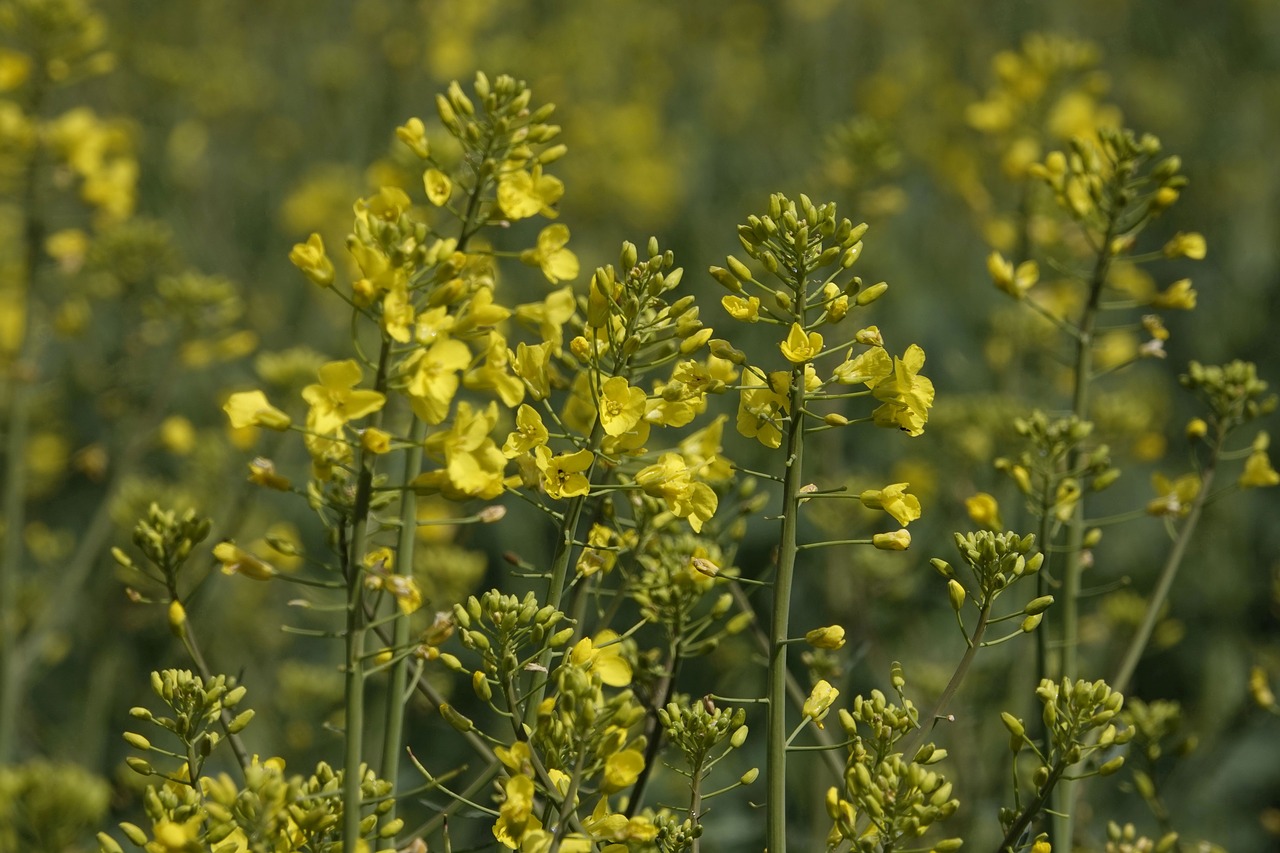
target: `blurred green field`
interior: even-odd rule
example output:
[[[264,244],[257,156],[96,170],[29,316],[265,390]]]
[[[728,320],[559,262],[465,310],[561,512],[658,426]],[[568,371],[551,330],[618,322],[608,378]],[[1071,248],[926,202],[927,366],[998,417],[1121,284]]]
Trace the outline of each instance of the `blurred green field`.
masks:
[[[268,454],[283,469],[307,464],[299,446],[230,434],[221,405],[230,392],[269,385],[274,399],[295,401],[320,360],[348,357],[347,315],[289,264],[289,248],[318,231],[338,259],[356,200],[385,186],[420,186],[417,163],[393,134],[409,117],[434,118],[436,93],[481,71],[524,79],[542,102],[553,102],[569,154],[555,166],[567,189],[559,208],[584,272],[616,259],[619,243],[656,237],[677,256],[709,326],[728,325],[708,269],[739,248],[734,228],[778,191],[838,203],[841,214],[871,223],[860,275],[891,283],[872,320],[925,350],[938,397],[927,433],[906,441],[878,435],[822,445],[823,472],[854,481],[866,471],[911,481],[925,508],[908,553],[806,563],[796,605],[806,625],[844,624],[851,641],[834,665],[849,696],[882,684],[892,661],[902,661],[914,690],[937,694],[961,650],[928,558],[953,555],[950,531],[972,528],[963,501],[979,490],[997,495],[1009,527],[1033,530],[1016,489],[991,463],[1016,447],[1010,420],[1030,407],[1064,408],[1061,367],[1035,349],[1034,331],[992,285],[985,261],[992,248],[1014,253],[1010,229],[1020,201],[996,134],[980,132],[974,110],[998,83],[993,61],[1040,33],[1093,45],[1089,103],[1051,103],[1051,135],[1107,113],[1179,155],[1190,182],[1158,233],[1202,232],[1209,247],[1204,262],[1160,261],[1161,284],[1190,275],[1200,296],[1196,310],[1169,319],[1168,357],[1102,380],[1096,405],[1125,475],[1089,508],[1092,517],[1146,505],[1152,473],[1188,470],[1184,425],[1195,411],[1175,379],[1189,361],[1254,360],[1262,377],[1280,383],[1280,157],[1280,2],[1276,0],[1082,0],[1076,3],[793,0],[502,2],[495,0],[189,0],[171,3],[100,0],[114,70],[49,92],[40,109],[46,120],[83,106],[110,122],[139,168],[131,215],[89,212],[56,171],[38,188],[50,235],[74,227],[95,233],[89,254],[42,258],[38,287],[22,287],[24,190],[12,167],[6,104],[21,104],[0,52],[0,283],[0,421],[3,434],[27,469],[21,493],[5,507],[6,552],[20,566],[3,602],[18,663],[5,688],[18,722],[0,762],[0,851],[93,849],[93,832],[136,817],[141,783],[123,764],[129,707],[148,703],[150,670],[187,664],[159,608],[131,602],[112,557],[149,503],[198,509],[215,521],[211,541],[281,536],[318,549],[321,532],[304,504],[245,483],[245,462]],[[1239,851],[1272,849],[1280,835],[1280,719],[1257,708],[1247,688],[1253,666],[1280,677],[1280,500],[1275,489],[1228,495],[1210,506],[1130,695],[1180,701],[1187,756],[1164,755],[1151,767],[1186,851],[1202,839]],[[292,590],[221,576],[210,557],[189,613],[214,669],[240,676],[258,713],[247,745],[300,769],[341,750],[332,729],[341,706],[336,647],[280,632]],[[980,658],[954,709],[950,766],[963,805],[948,833],[967,837],[966,849],[992,849],[1001,835],[994,815],[1007,796],[1007,739],[998,710],[1034,715],[1031,643],[998,647]],[[1111,672],[1169,545],[1161,520],[1143,519],[1104,535],[1085,580],[1082,664],[1092,678]],[[497,536],[465,528],[425,590],[435,610],[506,578],[505,549],[532,551],[551,536],[534,513],[514,509]],[[20,801],[23,765],[41,759],[78,764],[107,783],[65,782],[62,792],[87,810],[66,837],[23,838],[2,800]],[[1161,828],[1130,785],[1086,789],[1080,833],[1102,851],[1106,820],[1131,821],[1155,837]],[[796,761],[797,849],[820,849],[828,825],[819,762]],[[706,692],[734,693],[762,679],[745,640],[684,673]],[[418,708],[409,721],[409,743],[438,768],[468,759],[435,717]],[[11,425],[24,305],[35,368],[29,434],[15,438]],[[710,814],[719,828],[708,850],[760,849],[757,814]],[[748,576],[770,561],[771,529],[753,527],[737,560]],[[548,290],[536,269],[500,282],[515,302],[539,300]],[[762,464],[759,444],[731,436],[726,452],[747,469]],[[457,828],[454,849],[479,849],[488,835]],[[0,30],[0,51],[26,51],[22,34]],[[0,2],[0,25],[25,2]]]

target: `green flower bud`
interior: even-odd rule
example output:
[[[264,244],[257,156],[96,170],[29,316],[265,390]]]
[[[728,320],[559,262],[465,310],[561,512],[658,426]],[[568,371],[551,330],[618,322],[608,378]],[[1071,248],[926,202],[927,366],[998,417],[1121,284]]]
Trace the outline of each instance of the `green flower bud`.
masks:
[[[439,705],[439,711],[442,717],[456,730],[461,733],[466,733],[470,731],[474,728],[474,723],[468,718],[458,712],[449,703],[443,703]]]
[[[753,767],[747,771],[741,776],[739,781],[742,786],[751,785],[758,778],[759,772],[758,768]]]
[[[1021,720],[1015,717],[1007,711],[1001,712],[1001,720],[1012,736],[1019,739],[1023,738],[1025,734],[1025,728]]]
[[[745,725],[740,725],[733,733],[730,739],[730,743],[733,748],[739,748],[745,743],[750,729]]]
[[[101,853],[123,853],[122,847],[109,835],[104,832],[99,832],[96,836],[100,846]]]
[[[1034,599],[1024,606],[1023,611],[1025,614],[1032,615],[1043,613],[1053,604],[1055,599],[1052,595],[1045,595]]]
[[[1099,776],[1108,776],[1117,772],[1124,765],[1124,756],[1117,756],[1102,764],[1098,769]]]
[[[482,701],[489,702],[492,697],[492,690],[488,680],[485,674],[482,670],[475,670],[472,674],[472,683],[473,689],[476,694]]]
[[[145,832],[139,827],[134,824],[125,822],[119,824],[121,830],[132,843],[140,847],[145,846],[148,842],[148,838]]]
[[[958,581],[953,578],[948,581],[948,593],[951,606],[954,612],[959,612],[962,608],[966,598],[966,592],[964,588]]]
[[[1043,619],[1043,613],[1039,612],[1032,615],[1027,616],[1021,623],[1020,627],[1022,632],[1029,633],[1037,628]]]
[[[135,772],[146,777],[154,774],[154,770],[151,764],[144,759],[135,756],[126,757],[126,764]]]
[[[255,715],[254,709],[246,709],[234,718],[228,725],[228,732],[231,734],[236,734],[244,730]]]
[[[888,285],[884,282],[880,282],[858,293],[855,300],[857,305],[864,307],[875,301],[887,291]]]

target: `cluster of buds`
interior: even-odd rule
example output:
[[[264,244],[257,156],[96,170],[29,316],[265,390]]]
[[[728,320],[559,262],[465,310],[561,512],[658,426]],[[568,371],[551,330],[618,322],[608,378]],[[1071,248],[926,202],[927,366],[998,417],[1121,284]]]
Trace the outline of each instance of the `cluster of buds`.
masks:
[[[1176,202],[1188,179],[1181,173],[1181,160],[1174,154],[1144,168],[1161,153],[1161,141],[1149,134],[1137,136],[1131,131],[1100,126],[1096,142],[1080,137],[1072,138],[1069,152],[1055,151],[1029,169],[1030,174],[1044,181],[1052,190],[1059,204],[1076,220],[1088,227],[1111,233],[1116,242],[1107,249],[1117,255],[1131,244],[1130,233]],[[1194,253],[1183,253],[1188,257],[1195,257]]]
[[[924,835],[937,823],[948,818],[957,811],[960,802],[951,796],[952,784],[930,767],[947,758],[947,751],[929,742],[919,747],[910,759],[896,749],[899,741],[918,728],[919,712],[904,694],[905,681],[900,664],[894,663],[890,678],[900,704],[891,703],[880,690],[873,690],[869,697],[856,696],[851,710],[839,710],[841,724],[850,741],[842,792],[833,787],[827,792],[826,807],[833,824],[828,843],[851,842],[851,850],[868,851],[895,849]],[[956,850],[961,839],[946,839],[932,844],[932,849],[943,851]]]
[[[1014,532],[997,533],[990,531],[979,531],[966,534],[955,533],[955,543],[977,586],[979,607],[989,606],[1001,592],[1018,580],[1034,575],[1043,563],[1043,554],[1035,551],[1035,535],[1020,536]],[[948,582],[954,609],[959,610],[967,595],[965,585],[958,579],[954,568],[945,560],[934,558],[930,563]],[[1035,620],[1030,624],[1024,622],[1023,631],[1031,631],[1038,625],[1044,608],[1040,608],[1035,614],[1028,614],[1028,620]]]
[[[463,645],[481,654],[483,672],[490,678],[514,678],[539,657],[544,649],[562,646],[572,638],[574,630],[571,626],[556,631],[556,627],[566,616],[551,605],[540,606],[531,591],[523,599],[491,589],[480,597],[470,596],[464,604],[454,604],[453,615]]]
[[[1104,853],[1172,853],[1179,848],[1178,841],[1179,835],[1175,832],[1168,832],[1157,840],[1139,834],[1132,824],[1127,823],[1122,826],[1110,820],[1107,827],[1107,840]]]
[[[190,556],[195,546],[208,537],[212,526],[210,518],[199,517],[193,509],[180,513],[175,510],[163,510],[156,504],[152,502],[145,517],[139,520],[135,526],[132,537],[133,542],[147,559],[160,573],[160,578],[151,578],[170,585],[178,570]],[[121,548],[112,548],[112,556],[123,569],[146,573]]]
[[[727,268],[711,267],[710,274],[733,294],[723,300],[726,308],[736,319],[790,324],[798,308],[818,307],[823,311],[821,322],[836,323],[845,317],[853,303],[864,306],[880,296],[888,287],[882,283],[862,291],[862,280],[855,276],[840,285],[834,281],[839,274],[853,266],[863,250],[861,239],[867,229],[866,223],[855,226],[849,219],[837,218],[835,204],[827,203],[815,206],[807,196],[801,194],[799,204],[778,193],[770,197],[770,212],[763,216],[751,215],[738,231],[740,241],[748,256],[758,261],[768,273],[783,283],[784,288],[776,291],[759,282],[747,266],[732,255],[727,257]],[[762,290],[767,302],[751,294],[743,298],[747,286]],[[819,270],[835,267],[825,278],[808,278]]]
[[[1256,365],[1251,362],[1236,360],[1224,365],[1204,365],[1194,361],[1189,364],[1188,372],[1180,377],[1181,386],[1198,394],[1208,404],[1214,425],[1225,431],[1275,411],[1278,403],[1276,394],[1267,394],[1268,383],[1257,376]]]
[[[1095,425],[1074,415],[1061,418],[1050,418],[1043,411],[1035,410],[1029,416],[1016,418],[1014,422],[1015,431],[1030,445],[1016,459],[1000,458],[995,461],[996,467],[1011,477],[1023,493],[1033,498],[1033,512],[1044,511],[1061,522],[1070,518],[1081,496],[1083,483],[1095,491],[1100,491],[1112,485],[1120,476],[1120,470],[1112,465],[1109,445],[1101,444],[1082,454],[1080,448],[1092,434]],[[1068,467],[1073,460],[1076,467]]]
[[[717,707],[707,696],[701,700],[687,703],[672,702],[657,711],[657,715],[669,741],[683,754],[693,773],[697,774],[707,769],[731,749],[741,747],[747,738],[749,728],[745,725],[746,711],[740,708],[730,710]],[[721,755],[708,762],[711,752],[727,742],[727,747]]]
[[[183,781],[190,782],[199,773],[199,768],[221,741],[224,735],[213,728],[222,717],[224,711],[232,712],[244,697],[246,690],[226,675],[218,675],[207,681],[188,670],[153,671],[151,678],[153,690],[173,712],[173,716],[156,716],[146,707],[134,707],[130,712],[132,718],[150,723],[173,734],[183,746],[187,768],[183,772]],[[231,718],[226,731],[233,735],[243,730],[253,718],[254,712],[250,708]],[[146,777],[157,773],[150,761],[139,756],[132,756],[126,760],[131,769]],[[148,753],[156,748],[146,736],[127,731],[123,737],[134,748]],[[159,750],[164,755],[174,755],[167,750]]]

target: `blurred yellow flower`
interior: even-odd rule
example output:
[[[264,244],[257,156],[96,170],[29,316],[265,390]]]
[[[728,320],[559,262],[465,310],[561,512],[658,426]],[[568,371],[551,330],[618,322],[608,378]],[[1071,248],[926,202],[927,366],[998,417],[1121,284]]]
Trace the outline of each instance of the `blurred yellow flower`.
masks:
[[[564,189],[563,182],[554,176],[543,175],[541,164],[535,164],[530,172],[519,168],[506,171],[499,180],[497,195],[499,206],[506,217],[513,220],[523,219],[539,214],[549,218],[555,218],[557,214],[552,206],[562,197]]]
[[[976,524],[988,530],[999,531],[1003,529],[998,503],[995,497],[985,492],[979,492],[965,500],[965,505],[971,520]]]
[[[227,541],[218,544],[213,550],[213,555],[221,565],[222,571],[226,574],[239,574],[252,579],[263,581],[270,579],[278,573],[273,566],[249,552]]]
[[[1243,471],[1238,481],[1238,485],[1242,488],[1272,487],[1280,483],[1280,474],[1273,469],[1267,452],[1264,448],[1253,451],[1248,458]]]
[[[327,287],[333,283],[335,271],[332,263],[327,256],[321,236],[317,233],[312,233],[306,242],[294,245],[289,255],[290,262],[300,269],[311,281],[323,287]]]
[[[222,408],[229,418],[231,427],[238,430],[250,426],[259,426],[277,430],[287,430],[292,423],[287,414],[271,405],[261,390],[233,393]]]

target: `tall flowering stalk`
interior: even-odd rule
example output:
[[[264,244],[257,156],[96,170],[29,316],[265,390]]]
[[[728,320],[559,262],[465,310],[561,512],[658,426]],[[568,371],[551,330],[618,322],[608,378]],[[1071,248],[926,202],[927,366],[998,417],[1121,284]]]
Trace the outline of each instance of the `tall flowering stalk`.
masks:
[[[853,310],[870,304],[888,288],[883,283],[864,288],[861,279],[847,273],[860,256],[866,227],[838,217],[834,204],[815,205],[803,195],[798,202],[774,194],[767,214],[751,217],[738,230],[745,252],[764,269],[764,282],[743,262],[730,255],[726,268],[712,268],[712,275],[732,292],[722,299],[725,310],[739,322],[775,324],[785,335],[777,345],[786,369],[772,370],[754,364],[724,341],[712,347],[744,365],[737,420],[738,431],[769,448],[786,448],[781,475],[770,475],[782,485],[780,528],[769,630],[767,753],[767,845],[771,851],[785,851],[787,838],[786,807],[787,750],[796,733],[788,728],[787,689],[792,593],[799,550],[798,521],[803,501],[824,494],[808,482],[804,461],[806,432],[839,427],[861,420],[916,435],[922,433],[934,395],[932,383],[920,374],[925,354],[913,344],[901,358],[888,355],[879,329],[870,326],[829,345],[820,328],[830,335]],[[911,543],[905,525],[920,513],[908,511],[898,488],[900,512],[879,491],[864,503],[891,512],[903,527],[897,531],[879,534],[861,544],[902,551]],[[822,681],[803,709],[802,723],[821,720],[839,693]],[[821,412],[838,401],[870,397],[881,402],[871,413],[851,419],[837,411]],[[863,386],[863,390],[843,392],[839,385]]]

